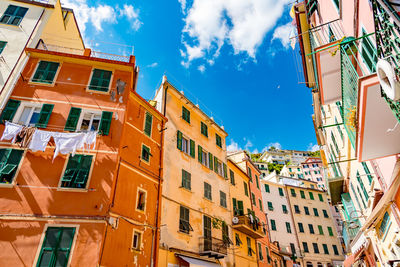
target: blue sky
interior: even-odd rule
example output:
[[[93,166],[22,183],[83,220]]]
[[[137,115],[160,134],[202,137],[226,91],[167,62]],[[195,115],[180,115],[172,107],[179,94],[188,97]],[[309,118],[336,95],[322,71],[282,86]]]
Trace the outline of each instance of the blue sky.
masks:
[[[87,45],[94,50],[116,54],[130,54],[133,45],[137,63],[140,68],[139,80],[137,90],[146,99],[152,98],[156,89],[160,84],[163,73],[195,103],[199,103],[202,109],[213,116],[217,122],[223,125],[228,133],[227,144],[232,148],[240,148],[252,151],[260,151],[272,144],[279,143],[282,148],[303,150],[312,148],[316,142],[311,116],[312,112],[311,92],[300,83],[296,60],[300,63],[298,47],[293,51],[288,42],[288,34],[292,29],[291,23],[289,0],[193,0],[113,1],[65,0],[61,2],[66,6],[74,8]]]

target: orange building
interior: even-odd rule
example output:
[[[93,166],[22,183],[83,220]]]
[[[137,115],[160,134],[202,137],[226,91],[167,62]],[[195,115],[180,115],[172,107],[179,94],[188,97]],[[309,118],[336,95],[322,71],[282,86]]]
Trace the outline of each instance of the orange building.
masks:
[[[162,141],[165,118],[135,92],[137,73],[134,57],[119,57],[119,61],[91,56],[89,48],[82,53],[73,54],[26,48],[29,58],[0,117],[0,131],[5,139],[0,142],[0,192],[2,199],[0,206],[0,266],[123,266],[145,266],[157,260],[157,248],[161,183]],[[15,135],[19,143],[11,142]],[[153,242],[141,242],[151,237]]]

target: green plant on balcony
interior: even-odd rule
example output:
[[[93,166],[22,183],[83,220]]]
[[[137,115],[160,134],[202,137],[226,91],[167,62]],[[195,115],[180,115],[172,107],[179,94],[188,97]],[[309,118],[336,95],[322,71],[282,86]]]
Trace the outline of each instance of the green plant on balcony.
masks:
[[[346,119],[346,124],[351,130],[355,131],[357,128],[358,123],[357,116],[357,108],[356,106],[352,106],[352,107],[348,109],[348,113]]]

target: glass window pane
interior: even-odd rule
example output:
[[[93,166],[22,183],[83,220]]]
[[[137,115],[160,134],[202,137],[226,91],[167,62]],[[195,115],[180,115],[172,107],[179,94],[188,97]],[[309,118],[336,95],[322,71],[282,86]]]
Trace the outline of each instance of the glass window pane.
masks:
[[[24,107],[24,109],[18,121],[19,125],[20,124],[26,125],[28,121],[29,116],[32,109],[31,107]]]
[[[54,251],[43,251],[42,256],[39,263],[38,262],[38,267],[47,267],[51,266],[50,264],[53,252]]]

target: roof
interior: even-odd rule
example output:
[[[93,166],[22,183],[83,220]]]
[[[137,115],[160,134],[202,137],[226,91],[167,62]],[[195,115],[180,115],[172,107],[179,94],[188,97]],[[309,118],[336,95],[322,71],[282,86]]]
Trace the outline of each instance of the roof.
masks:
[[[30,4],[43,7],[50,8],[54,8],[54,5],[50,4],[37,1],[31,0],[14,0],[14,1],[22,3]]]

